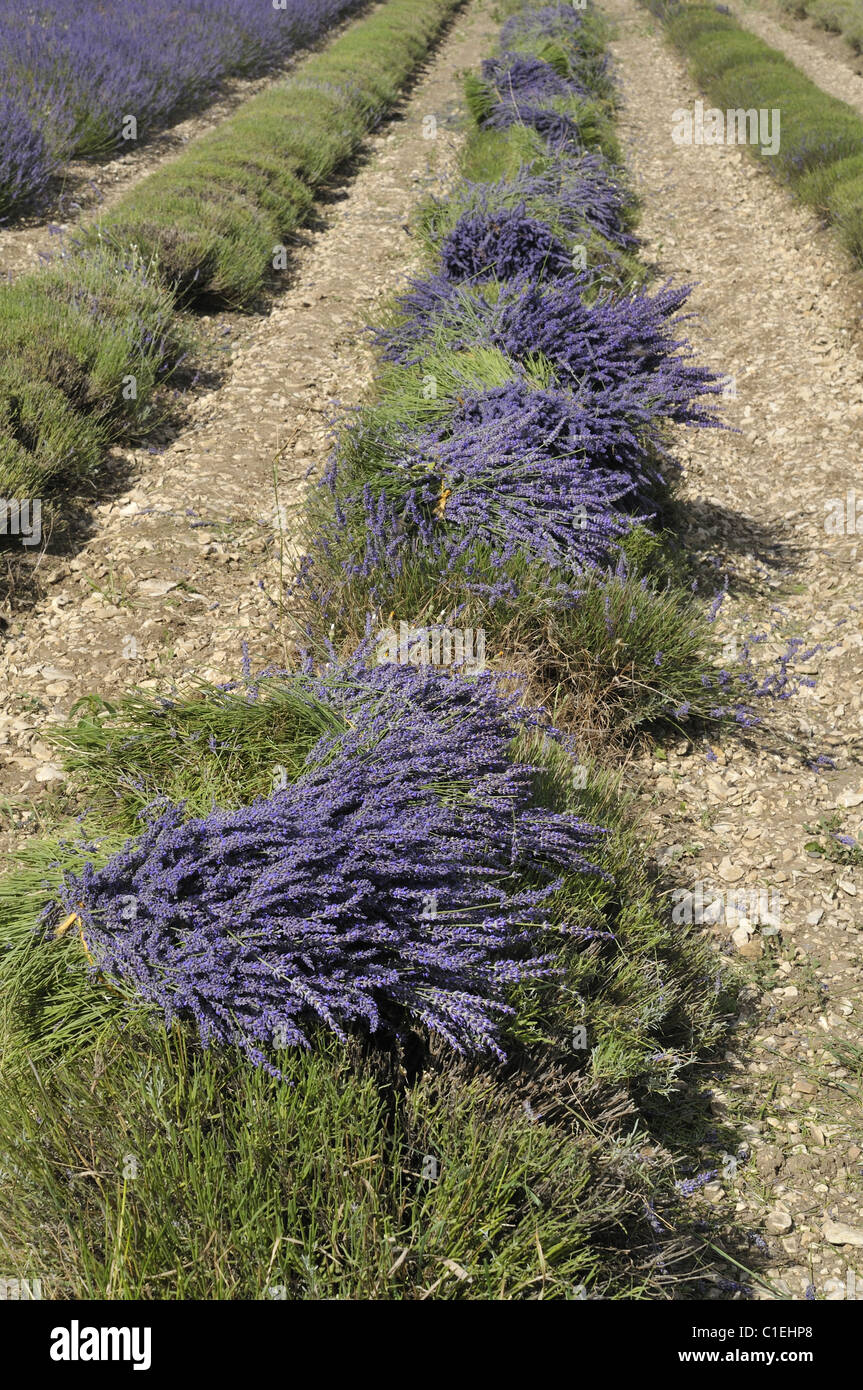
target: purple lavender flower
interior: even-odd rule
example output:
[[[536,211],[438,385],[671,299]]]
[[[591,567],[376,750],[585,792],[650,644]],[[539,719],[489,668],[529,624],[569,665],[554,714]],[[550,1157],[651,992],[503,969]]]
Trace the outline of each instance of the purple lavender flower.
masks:
[[[506,130],[515,125],[527,125],[534,129],[542,136],[551,152],[558,154],[573,154],[581,152],[585,149],[578,123],[573,117],[554,108],[526,101],[497,102],[481,123],[487,129]]]
[[[566,386],[582,408],[587,430],[611,421],[628,422],[628,439],[635,441],[638,425],[648,428],[653,446],[662,448],[661,420],[716,426],[716,413],[702,398],[719,394],[721,385],[715,373],[692,364],[686,339],[676,336],[680,311],[689,293],[688,287],[664,287],[656,293],[589,297],[591,274],[573,274],[564,278],[545,285],[528,274],[518,276],[489,298],[468,286],[452,285],[444,275],[414,281],[398,303],[405,318],[378,336],[388,358],[404,362],[415,360],[418,347],[435,333],[446,332],[454,345],[463,349],[480,344],[497,347],[518,361],[527,362],[541,355],[556,368],[560,386]]]
[[[267,1055],[268,1046],[310,1046],[315,1025],[323,1025],[343,1040],[355,1024],[384,1035],[401,1032],[411,1020],[437,1032],[458,1052],[502,1056],[501,1026],[514,1009],[507,999],[510,986],[556,973],[546,915],[563,873],[598,873],[587,857],[602,832],[572,814],[552,811],[534,803],[534,767],[511,760],[510,745],[520,728],[540,718],[503,694],[490,674],[469,682],[432,669],[358,663],[350,670],[334,668],[321,677],[294,676],[299,693],[328,710],[337,731],[320,738],[296,783],[252,805],[186,820],[181,806],[168,806],[100,869],[91,865],[64,885],[64,910],[80,912],[87,946],[99,971],[130,984],[170,1019],[194,1020],[203,1044],[240,1045],[252,1062],[278,1074]]]
[[[527,215],[525,206],[485,214],[481,212],[465,214],[443,241],[440,252],[443,275],[449,279],[483,281],[491,278],[506,279],[524,273],[549,279],[572,272],[571,258],[564,244],[540,221]]]
[[[675,1186],[679,1193],[684,1196],[691,1196],[702,1187],[715,1180],[718,1175],[718,1169],[704,1170],[692,1178],[676,1181]]]
[[[338,455],[327,476],[336,500],[334,520],[311,544],[320,555],[349,542],[344,564],[348,572],[368,577],[379,571],[397,571],[407,556],[422,553],[444,574],[458,567],[463,580],[473,592],[473,557],[480,546],[499,567],[518,557],[562,571],[563,578],[609,563],[622,537],[648,515],[639,509],[648,479],[641,471],[642,456],[633,452],[631,470],[617,466],[605,441],[579,437],[580,416],[572,413],[570,398],[564,393],[532,391],[523,382],[464,397],[459,408],[426,430],[406,428],[376,440],[376,475],[359,486],[342,481]],[[574,592],[567,583],[561,600],[571,601]]]
[[[563,36],[580,37],[584,19],[571,5],[558,4],[545,6],[527,7],[509,17],[502,28],[500,38],[501,46],[506,49],[525,39],[538,39]]]
[[[483,61],[481,70],[483,79],[495,90],[500,101],[524,99],[536,101],[572,94],[574,83],[561,76],[551,64],[533,55],[505,53],[501,57]]]

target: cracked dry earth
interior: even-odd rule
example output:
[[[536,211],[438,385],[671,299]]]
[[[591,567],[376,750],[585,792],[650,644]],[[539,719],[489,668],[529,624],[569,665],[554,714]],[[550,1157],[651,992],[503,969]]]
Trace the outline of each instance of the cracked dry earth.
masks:
[[[187,426],[162,451],[115,451],[115,466],[132,468],[134,484],[95,507],[89,540],[71,559],[35,556],[37,599],[26,612],[11,612],[0,657],[0,796],[29,799],[63,780],[39,729],[64,720],[74,701],[90,691],[105,695],[191,674],[214,681],[236,678],[245,641],[253,671],[284,660],[291,630],[280,616],[280,555],[309,475],[326,459],[335,401],[357,404],[369,387],[375,366],[364,328],[378,316],[381,303],[420,264],[417,243],[407,235],[405,219],[422,194],[442,190],[451,178],[460,144],[462,73],[489,53],[497,29],[487,4],[475,4],[458,16],[396,116],[369,138],[360,172],[319,209],[324,226],[301,234],[290,268],[290,284],[265,317],[224,316],[209,325],[210,337],[231,336],[229,369],[222,385],[191,402]],[[34,821],[26,812],[3,816],[0,802],[0,835],[8,842]],[[436,116],[437,137],[424,138],[424,117]]]
[[[718,1172],[691,1199],[718,1228],[728,1219],[748,1232],[761,1297],[863,1298],[863,1174],[861,1150],[863,871],[806,848],[816,845],[842,855],[831,830],[857,836],[863,819],[863,633],[863,549],[856,535],[825,532],[830,499],[846,499],[857,483],[863,415],[859,287],[835,242],[737,147],[678,147],[671,141],[672,113],[700,96],[654,20],[632,0],[603,0],[603,8],[618,25],[613,49],[625,103],[621,127],[624,154],[643,202],[641,230],[647,255],[664,273],[694,284],[688,333],[698,358],[733,378],[736,397],[723,401],[725,418],[738,432],[701,431],[680,437],[687,541],[704,565],[729,578],[729,595],[716,619],[730,655],[749,632],[769,633],[762,660],[793,636],[821,649],[805,666],[817,684],[764,711],[766,732],[725,737],[719,749],[685,745],[631,763],[627,773],[656,836],[658,861],[683,913],[688,907],[745,982],[722,1083],[712,1093]],[[736,1174],[719,1154],[730,1133],[741,1146]]]

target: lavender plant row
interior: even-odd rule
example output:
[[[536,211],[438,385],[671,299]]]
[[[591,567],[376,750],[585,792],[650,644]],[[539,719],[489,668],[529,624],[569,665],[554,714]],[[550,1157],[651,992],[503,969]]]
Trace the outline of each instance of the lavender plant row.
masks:
[[[0,217],[23,204],[38,202],[53,177],[74,154],[89,155],[125,147],[132,134],[139,142],[182,107],[210,96],[225,75],[259,71],[315,39],[352,6],[357,0],[289,0],[279,9],[268,0],[186,0],[181,7],[169,0],[124,0],[120,6],[101,0],[33,0],[24,6],[17,0],[0,0]]]
[[[300,583],[327,604],[333,555],[341,556],[344,572],[370,581],[371,602],[383,601],[389,578],[422,555],[433,569],[465,573],[465,557],[479,547],[495,567],[526,560],[556,571],[556,592],[576,597],[586,572],[615,564],[622,539],[661,505],[673,465],[666,445],[671,424],[716,425],[712,399],[722,388],[715,374],[693,363],[680,324],[689,289],[667,286],[652,294],[608,283],[602,265],[585,264],[584,240],[595,236],[612,258],[635,244],[627,224],[628,194],[610,160],[587,144],[599,115],[584,103],[607,91],[608,73],[584,18],[565,5],[516,14],[502,29],[502,56],[484,64],[482,98],[474,102],[480,126],[491,131],[529,125],[545,142],[540,167],[523,167],[513,178],[471,187],[453,197],[464,213],[438,240],[438,269],[411,284],[398,303],[395,323],[376,334],[384,359],[399,366],[387,390],[412,397],[417,409],[392,409],[389,398],[346,434],[326,476],[333,495],[333,515],[312,540]],[[532,39],[563,44],[556,63],[505,47]],[[322,557],[325,578],[315,590],[315,556]]]
[[[63,908],[78,914],[95,969],[130,983],[167,1017],[193,1019],[203,1044],[240,1045],[252,1062],[275,1070],[272,1047],[309,1045],[321,1026],[344,1038],[353,1027],[388,1036],[421,1023],[462,1053],[502,1056],[513,988],[555,972],[555,933],[595,935],[566,916],[566,876],[597,873],[601,830],[538,799],[537,769],[513,758],[513,739],[541,717],[523,710],[488,674],[472,679],[426,666],[365,666],[295,677],[305,691],[337,713],[344,728],[317,743],[295,783],[245,808],[189,819],[178,805],[158,808],[142,833],[102,868],[91,867],[67,883]],[[517,175],[514,200],[498,184],[481,191],[441,242],[439,268],[404,295],[399,322],[379,339],[394,372],[415,385],[431,372],[436,390],[345,434],[327,484],[334,497],[333,522],[306,559],[300,582],[313,584],[320,555],[341,548],[347,573],[382,579],[421,553],[432,571],[469,570],[480,550],[501,570],[525,559],[565,578],[571,601],[584,570],[608,565],[620,537],[641,517],[667,466],[664,428],[673,422],[710,424],[711,376],[690,362],[675,324],[686,293],[668,288],[651,297],[603,289],[600,274],[575,268],[567,236],[590,224],[609,245],[628,245],[619,178],[596,151],[584,147],[575,116],[556,107],[564,89],[580,99],[608,75],[579,13],[562,5],[518,15],[504,29],[504,53],[484,74],[494,94],[483,119],[490,131],[528,115],[550,150],[539,193],[562,187],[555,228],[534,214],[530,169]],[[538,38],[564,40],[569,65],[525,60],[523,47]]]

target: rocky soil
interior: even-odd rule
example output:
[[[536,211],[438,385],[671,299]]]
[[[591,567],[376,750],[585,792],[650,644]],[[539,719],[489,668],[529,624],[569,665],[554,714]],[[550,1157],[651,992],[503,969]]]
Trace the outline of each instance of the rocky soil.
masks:
[[[663,272],[695,284],[688,332],[698,357],[733,378],[724,415],[737,432],[704,431],[680,439],[687,539],[718,590],[727,574],[729,593],[717,620],[731,658],[749,633],[766,634],[761,665],[791,637],[820,650],[806,665],[816,685],[764,710],[765,731],[724,738],[722,746],[670,748],[666,757],[635,760],[627,770],[655,833],[674,908],[701,918],[721,957],[744,978],[740,1015],[724,1081],[712,1100],[719,1134],[735,1133],[740,1147],[692,1197],[717,1224],[730,1216],[750,1231],[760,1296],[836,1298],[863,1296],[863,1184],[861,1118],[863,1027],[861,940],[862,856],[835,839],[836,832],[855,838],[863,828],[863,636],[860,623],[863,559],[854,503],[863,426],[859,283],[833,240],[738,147],[674,145],[671,112],[692,106],[699,95],[657,24],[634,0],[602,0],[619,27],[614,49],[625,102],[621,132],[625,155],[642,197],[645,250]],[[839,535],[825,530],[841,499],[852,518]]]

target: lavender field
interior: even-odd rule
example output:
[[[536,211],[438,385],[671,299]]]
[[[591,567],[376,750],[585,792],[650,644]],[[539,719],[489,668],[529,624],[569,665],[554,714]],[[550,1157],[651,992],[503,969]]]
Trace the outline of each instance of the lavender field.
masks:
[[[257,72],[312,41],[351,8],[352,0],[281,0],[282,9],[265,0],[128,0],[119,6],[100,0],[37,0],[23,8],[18,0],[0,0],[0,218],[38,203],[70,158],[97,156],[139,142],[189,104],[207,99],[225,76]]]
[[[694,0],[191,0],[0,0],[0,1298],[54,1302],[51,1360],[122,1360],[157,1367],[163,1304],[182,1303],[188,1368],[202,1372],[201,1346],[266,1349],[266,1334],[234,1335],[222,1307],[292,1302],[572,1301],[578,1327],[606,1314],[631,1334],[602,1346],[611,1363],[720,1360],[691,1341],[739,1339],[721,1360],[823,1363],[816,1301],[859,1300],[863,1277],[863,962],[863,654],[858,466],[863,394],[863,93],[845,105],[815,80],[825,56],[798,33],[759,38],[751,12]],[[281,1355],[285,1310],[268,1314]],[[793,1322],[772,1305],[801,1301]]]

